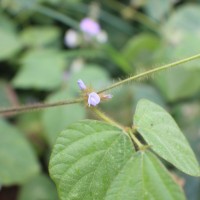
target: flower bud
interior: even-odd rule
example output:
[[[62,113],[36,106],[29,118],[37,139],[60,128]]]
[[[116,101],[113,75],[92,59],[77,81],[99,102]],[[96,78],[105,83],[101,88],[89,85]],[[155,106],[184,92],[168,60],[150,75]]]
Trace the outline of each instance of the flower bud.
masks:
[[[80,89],[82,90],[86,90],[87,87],[86,86],[82,80],[80,78],[77,82],[79,86]]]

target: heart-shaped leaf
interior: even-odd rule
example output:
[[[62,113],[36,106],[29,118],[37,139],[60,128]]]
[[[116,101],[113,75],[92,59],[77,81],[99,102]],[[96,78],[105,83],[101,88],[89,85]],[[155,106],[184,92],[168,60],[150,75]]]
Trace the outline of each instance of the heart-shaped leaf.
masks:
[[[156,200],[185,200],[184,196],[179,187],[174,182],[167,172],[155,157],[149,153],[141,152],[135,153],[131,140],[125,132],[115,127],[102,122],[87,120],[71,124],[66,130],[61,133],[56,142],[51,156],[49,168],[51,176],[56,183],[59,195],[61,200],[81,200],[85,199],[90,200],[103,200],[101,199],[110,200],[114,199],[119,200],[145,200],[149,199]]]
[[[119,129],[105,123],[87,120],[73,124],[66,130],[61,133],[56,142],[51,158],[49,168],[51,176],[56,183],[61,200],[80,199],[94,199],[99,200],[104,198],[111,183],[122,168],[125,163],[129,160],[133,153],[133,147],[129,137]]]
[[[143,99],[138,104],[136,108],[134,119],[134,124],[137,130],[143,137],[149,145],[151,145],[153,150],[159,155],[182,171],[190,175],[195,176],[200,176],[200,172],[198,163],[193,152],[184,136],[174,120],[163,108],[147,100]]]

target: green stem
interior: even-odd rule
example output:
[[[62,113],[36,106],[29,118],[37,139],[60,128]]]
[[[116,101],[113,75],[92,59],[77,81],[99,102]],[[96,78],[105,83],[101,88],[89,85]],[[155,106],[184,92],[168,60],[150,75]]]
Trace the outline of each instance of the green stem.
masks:
[[[78,98],[80,99],[75,99],[63,101],[51,103],[37,103],[30,105],[18,106],[20,107],[7,108],[0,110],[0,116],[6,115],[9,114],[7,115],[12,115],[25,112],[33,111],[46,108],[60,106],[71,104],[79,103],[83,101],[83,98]]]
[[[44,15],[48,16],[61,22],[71,27],[73,27],[73,28],[78,30],[79,29],[79,25],[78,22],[77,22],[69,17],[68,17],[65,15],[52,9],[46,7],[44,6],[39,5],[35,6],[31,8],[28,9],[31,9]]]
[[[132,14],[129,17],[129,19],[137,21],[142,24],[149,28],[155,32],[158,32],[159,26],[158,28],[158,24],[154,22],[154,21],[149,18],[144,14],[129,6],[127,6],[119,1],[113,0],[108,1],[104,2],[107,3],[110,7],[114,9],[118,12],[120,11],[120,12],[124,10],[125,12],[129,12]]]
[[[131,77],[118,82],[102,90],[98,91],[98,93],[102,93],[108,90],[112,89],[121,85],[129,82],[142,77],[152,74],[156,72],[157,72],[168,69],[169,68],[176,67],[176,66],[193,60],[198,59],[200,58],[200,54],[199,54],[192,56],[188,58],[183,59],[179,61],[174,62],[169,64],[164,65],[160,67],[153,69],[150,70],[133,76]]]
[[[134,134],[131,129],[128,131],[129,135],[138,147],[141,151],[142,150],[144,149],[144,145],[140,142]]]
[[[90,109],[97,115],[97,116],[110,124],[115,126],[123,130],[124,130],[124,127],[116,122],[112,119],[106,115],[101,111],[98,109],[93,107],[93,108]]]

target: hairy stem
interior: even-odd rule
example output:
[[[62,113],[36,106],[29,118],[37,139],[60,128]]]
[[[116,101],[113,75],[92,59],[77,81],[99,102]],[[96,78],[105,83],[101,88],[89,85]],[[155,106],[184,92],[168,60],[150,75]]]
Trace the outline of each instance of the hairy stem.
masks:
[[[106,88],[99,91],[97,92],[100,93],[104,92],[111,89],[112,89],[129,82],[139,78],[141,78],[154,73],[157,72],[168,69],[169,68],[176,67],[176,66],[193,60],[198,59],[200,58],[200,54],[199,54],[192,56],[188,58],[183,59],[169,64],[164,65],[160,67],[153,69],[147,71],[133,76],[129,78],[123,80],[113,84],[110,86]]]
[[[123,130],[124,130],[124,127],[118,123],[114,121],[114,120],[109,117],[104,113],[98,109],[94,107],[90,109],[100,118],[101,119],[102,119],[110,124],[115,126]]]
[[[47,108],[53,107],[66,105],[71,104],[79,103],[83,101],[83,98],[78,98],[80,99],[74,99],[70,100],[62,101],[51,103],[37,103],[29,105],[19,106],[20,107],[7,108],[0,110],[0,116],[7,115],[7,114],[12,115],[20,113],[25,112],[33,111],[42,109]]]
[[[40,109],[48,108],[49,107],[53,107],[71,104],[83,102],[85,100],[82,98],[77,98],[79,99],[75,99],[63,101],[52,103],[38,103],[31,105],[26,105],[17,107],[1,109],[0,112],[0,116],[7,115],[7,114],[12,115],[19,113],[37,110]],[[157,72],[185,63],[200,58],[200,54],[198,54],[191,57],[187,58],[165,65],[139,74],[123,80],[113,84],[110,86],[102,90],[98,91],[98,93],[102,93],[106,91],[114,88],[134,80],[140,78],[141,78],[154,73]],[[115,122],[102,113],[96,109],[93,109],[94,112],[103,119],[109,122],[111,122],[111,124],[115,124],[118,127],[123,128],[119,124]]]

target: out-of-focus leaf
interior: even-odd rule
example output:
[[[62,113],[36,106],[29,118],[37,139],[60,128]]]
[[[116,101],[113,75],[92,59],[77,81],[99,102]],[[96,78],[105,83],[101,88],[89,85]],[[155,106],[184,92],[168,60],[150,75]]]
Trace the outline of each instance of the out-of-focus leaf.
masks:
[[[133,113],[133,93],[132,86],[130,85],[125,85],[124,84],[123,89],[118,89],[118,88],[109,92],[109,93],[113,95],[113,97],[112,99],[107,101],[108,102],[104,102],[101,104],[100,105],[103,109],[107,113],[114,119],[122,124],[126,126],[131,126],[132,124],[132,118],[131,120]]]
[[[22,65],[22,67],[15,77],[14,76],[13,84],[16,88],[29,89],[27,88],[41,89],[45,89],[47,90],[54,89],[60,85],[62,81],[62,76],[64,69],[66,65],[66,61],[64,56],[62,52],[54,50],[46,50],[42,49],[44,50],[33,50],[29,52],[25,55],[21,61]]]
[[[37,0],[28,1],[26,0],[1,0],[0,2],[0,6],[4,8],[9,10],[10,12],[15,13],[19,12],[22,9],[29,7],[34,6],[34,5]]]
[[[82,49],[78,49],[67,51],[66,54],[65,54],[67,58],[80,58],[78,57],[89,59],[103,58],[106,57],[105,52],[101,52],[103,51],[100,49],[91,49],[86,48]]]
[[[176,68],[169,70],[161,72],[155,75],[153,80],[162,93],[166,100],[171,102],[179,100],[185,98],[189,98],[197,94],[200,88],[200,80],[199,78],[200,68],[199,59],[192,61],[181,65]],[[199,47],[200,43],[199,40],[200,37],[195,34],[187,34],[185,37],[183,42],[175,44],[164,44],[156,51],[154,63],[163,63],[168,64],[166,63],[174,62],[178,58],[179,60],[199,53]]]
[[[132,91],[133,89],[133,95],[134,107],[135,107],[137,102],[141,99],[146,98],[144,99],[148,99],[155,103],[161,105],[159,106],[165,107],[165,103],[163,98],[159,93],[153,86],[145,84],[134,84]]]
[[[175,104],[172,108],[172,113],[174,117],[175,117],[177,122],[182,128],[186,129],[193,125],[193,123],[200,118],[200,105],[198,101],[187,101],[189,102]],[[199,131],[194,131],[197,132]]]
[[[184,98],[190,97],[198,93],[198,92],[200,88],[200,80],[199,76],[200,70],[198,69],[188,70],[184,68],[175,68],[175,69],[167,71],[161,72],[155,76],[154,80],[156,84],[162,93],[166,100],[171,101],[175,101]]]
[[[172,7],[174,2],[171,0],[148,0],[150,1],[145,1],[144,8],[148,15],[154,19],[154,20],[161,21],[164,19],[169,12]]]
[[[79,71],[74,71],[71,75],[70,79],[69,80],[69,88],[73,91],[78,91],[80,90],[78,86],[77,81],[81,78],[86,85],[87,86],[92,86],[95,90],[100,89],[101,89],[106,86],[110,83],[109,76],[106,70],[97,65],[88,64],[90,65],[85,65],[84,68]]]
[[[185,182],[185,184],[184,188],[186,195],[187,199],[190,200],[199,200],[200,198],[200,189],[199,191],[200,186],[200,182],[199,178],[195,177],[188,176],[184,176],[186,184]]]
[[[200,170],[199,165],[191,148],[189,144],[174,120],[163,108],[147,100],[143,99],[138,103],[134,117],[134,124],[138,132],[142,135],[145,140],[152,148],[157,154],[175,166],[180,170],[189,175],[194,176],[200,176]]]
[[[4,15],[2,11],[0,9],[0,25],[1,29],[4,29],[9,31],[14,32],[16,28],[16,24],[13,22],[15,21],[13,21],[5,15]]]
[[[35,177],[22,186],[18,195],[18,200],[56,200],[58,199],[56,189],[54,185],[51,181],[47,176],[41,174]]]
[[[2,120],[0,120],[0,173],[0,180],[1,184],[6,185],[20,184],[24,183],[29,179],[34,176],[38,173],[40,168],[33,151],[29,144],[23,136],[24,135],[17,130],[17,129],[10,125],[6,122]]]
[[[48,142],[51,146],[53,145],[61,130],[65,128],[70,124],[78,120],[86,118],[85,117],[85,111],[84,107],[78,104],[73,104],[75,105],[67,105],[59,107],[53,108],[48,109],[44,111],[42,118],[45,130],[45,136]],[[47,102],[63,101],[71,98],[70,92],[68,90],[64,89],[64,90],[59,91],[52,95],[47,99]]]
[[[30,27],[24,30],[22,33],[21,37],[23,42],[28,46],[36,47],[39,46],[43,46],[51,44],[53,44],[58,41],[60,34],[60,32],[58,28],[54,26],[48,27],[49,26],[42,27],[44,26],[37,26],[35,27]]]
[[[105,49],[107,54],[110,59],[111,57],[112,62],[116,64],[122,71],[128,73],[132,71],[133,71],[132,67],[127,61],[124,56],[124,55],[119,52],[114,48],[110,45],[107,45]]]
[[[14,31],[12,31],[1,28],[0,31],[0,60],[3,60],[8,58],[12,56],[21,49],[21,44],[20,39]]]
[[[184,37],[188,34],[192,34],[199,33],[200,29],[200,6],[197,4],[187,4],[189,5],[185,5],[177,9],[170,17],[166,24],[164,24],[163,29],[163,33],[168,40],[174,43],[179,43],[184,42]]]
[[[0,81],[0,108],[8,107],[11,106],[11,102],[9,98],[7,93],[6,92],[6,84]]]
[[[194,33],[186,35],[184,38],[183,42],[177,44],[172,46],[171,48],[172,54],[173,56],[170,58],[175,60],[175,59],[179,58],[179,59],[188,57],[192,56],[196,54],[199,54],[200,38],[199,32],[196,34]],[[185,67],[184,68],[188,71],[189,74],[192,70],[200,69],[200,63],[198,59],[184,64],[182,64],[181,68]]]
[[[184,131],[185,129],[185,134],[189,141],[192,145],[192,147],[197,156],[198,161],[200,162],[200,133],[199,135],[200,127],[200,115],[196,120],[192,121],[194,122],[189,125],[188,123],[188,127],[185,128]]]
[[[158,48],[160,44],[160,40],[156,36],[149,34],[143,33],[145,34],[140,34],[128,40],[125,46],[124,47],[122,52],[125,58],[126,59],[131,62],[134,66],[138,67],[146,65],[149,66],[152,62],[152,58],[154,54],[154,51]]]
[[[23,113],[23,114],[18,116],[17,121],[17,126],[20,127],[20,130],[23,130],[24,133],[28,135],[32,133],[39,134],[41,131],[41,111],[36,111],[38,112],[33,112]]]
[[[28,112],[18,116],[16,125],[20,128],[29,140],[35,151],[39,156],[43,153],[44,153],[46,147],[45,142],[44,136],[43,134],[44,130],[43,129],[43,125],[41,119],[41,111],[36,111],[38,112]]]

